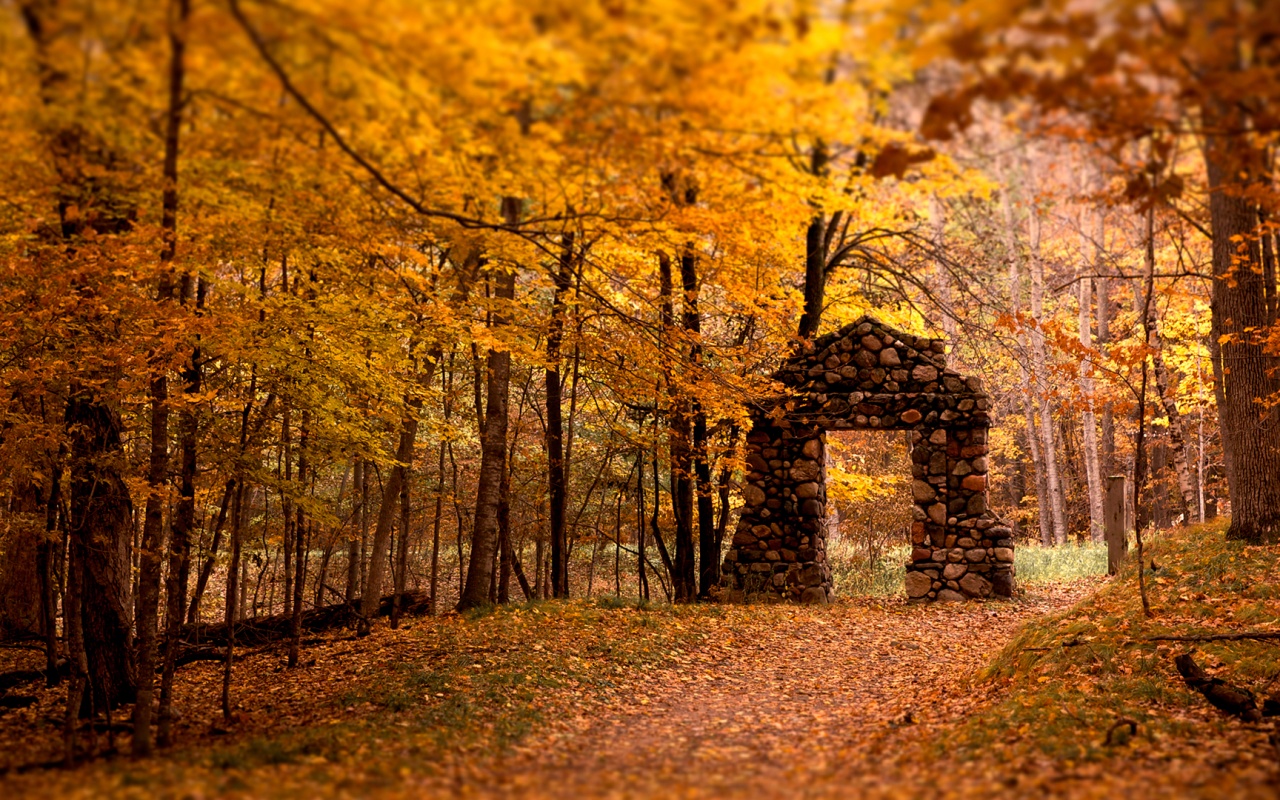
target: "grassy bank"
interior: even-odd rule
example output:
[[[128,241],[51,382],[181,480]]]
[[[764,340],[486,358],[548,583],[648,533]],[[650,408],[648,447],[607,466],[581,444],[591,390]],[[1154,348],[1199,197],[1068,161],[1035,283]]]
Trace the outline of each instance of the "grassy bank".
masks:
[[[1074,608],[1030,623],[978,676],[976,690],[988,689],[997,701],[937,746],[942,750],[987,758],[992,751],[1045,755],[1069,762],[1095,760],[1116,754],[1121,747],[1159,748],[1198,738],[1212,740],[1240,727],[1185,687],[1173,664],[1174,655],[1194,649],[1198,663],[1229,682],[1266,694],[1280,690],[1280,648],[1275,641],[1160,641],[1167,636],[1201,637],[1224,632],[1280,630],[1280,547],[1248,547],[1225,539],[1225,521],[1156,536],[1148,548],[1147,582],[1153,617],[1143,615],[1137,584],[1137,562],[1132,552],[1121,575]]]

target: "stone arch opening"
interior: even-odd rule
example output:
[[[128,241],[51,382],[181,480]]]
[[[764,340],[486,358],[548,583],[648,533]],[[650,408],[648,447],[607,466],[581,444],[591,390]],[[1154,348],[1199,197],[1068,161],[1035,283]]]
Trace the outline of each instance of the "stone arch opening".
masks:
[[[988,508],[987,480],[990,401],[978,378],[967,378],[946,367],[943,340],[903,334],[867,316],[815,340],[810,347],[790,358],[775,375],[787,393],[756,404],[752,411],[752,429],[747,438],[743,509],[723,568],[727,599],[827,603],[833,596],[830,565],[826,557],[826,431],[838,430],[910,431],[911,442],[913,518],[905,584],[906,596],[916,601],[955,600],[1012,595],[1014,582],[1012,533]]]

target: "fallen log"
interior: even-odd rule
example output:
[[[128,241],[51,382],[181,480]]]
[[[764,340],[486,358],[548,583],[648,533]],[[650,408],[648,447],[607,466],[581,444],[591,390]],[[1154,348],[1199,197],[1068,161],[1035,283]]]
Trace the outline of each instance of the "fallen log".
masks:
[[[242,620],[234,623],[235,641],[237,645],[260,645],[285,639],[292,634],[292,617],[281,614]],[[301,625],[303,631],[318,632],[354,625],[360,618],[360,599],[356,598],[349,604],[344,602],[305,611],[302,616]],[[207,624],[197,623],[183,626],[181,640],[184,644],[194,646],[226,645],[228,629],[227,623]],[[429,592],[406,592],[401,597],[400,613],[411,615],[425,614],[429,607]],[[388,595],[381,598],[376,616],[389,616],[395,595]]]
[[[1198,692],[1215,707],[1246,722],[1257,722],[1262,720],[1264,716],[1274,716],[1280,709],[1280,705],[1273,699],[1267,701],[1263,708],[1259,708],[1254,693],[1247,688],[1235,687],[1216,677],[1210,676],[1194,661],[1191,653],[1185,653],[1175,657],[1175,666],[1187,685]]]

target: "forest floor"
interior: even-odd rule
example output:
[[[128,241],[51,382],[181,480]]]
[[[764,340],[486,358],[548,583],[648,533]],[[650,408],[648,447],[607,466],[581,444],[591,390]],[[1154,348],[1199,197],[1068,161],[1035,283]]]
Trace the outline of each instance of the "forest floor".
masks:
[[[1229,720],[1183,686],[1169,661],[1190,644],[1147,641],[1163,631],[1280,630],[1280,548],[1244,548],[1222,542],[1220,532],[1200,532],[1156,543],[1161,570],[1150,578],[1155,619],[1143,619],[1133,588],[1135,574],[1027,587],[1015,601],[922,607],[893,599],[843,600],[829,607],[755,606],[637,607],[608,601],[575,601],[503,608],[483,615],[414,619],[396,632],[382,627],[363,640],[340,631],[307,645],[301,669],[285,669],[282,649],[248,651],[236,667],[236,717],[228,724],[216,709],[221,664],[193,664],[180,673],[177,704],[184,709],[176,749],[143,762],[107,755],[73,770],[38,766],[58,755],[57,709],[62,690],[36,690],[37,704],[0,715],[0,797],[746,797],[1093,796],[1168,797],[1276,797],[1280,787],[1273,727]],[[1280,669],[1277,641],[1205,643],[1196,655],[1211,672],[1264,693]],[[127,753],[127,737],[118,734],[113,745]]]

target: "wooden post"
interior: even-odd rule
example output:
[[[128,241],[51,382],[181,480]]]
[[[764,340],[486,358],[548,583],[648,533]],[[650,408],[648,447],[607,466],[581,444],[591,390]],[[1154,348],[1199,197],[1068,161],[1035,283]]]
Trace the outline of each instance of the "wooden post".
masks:
[[[1116,575],[1127,551],[1127,540],[1125,532],[1125,478],[1121,474],[1108,477],[1105,501],[1104,515],[1105,537],[1108,548],[1108,575]]]

